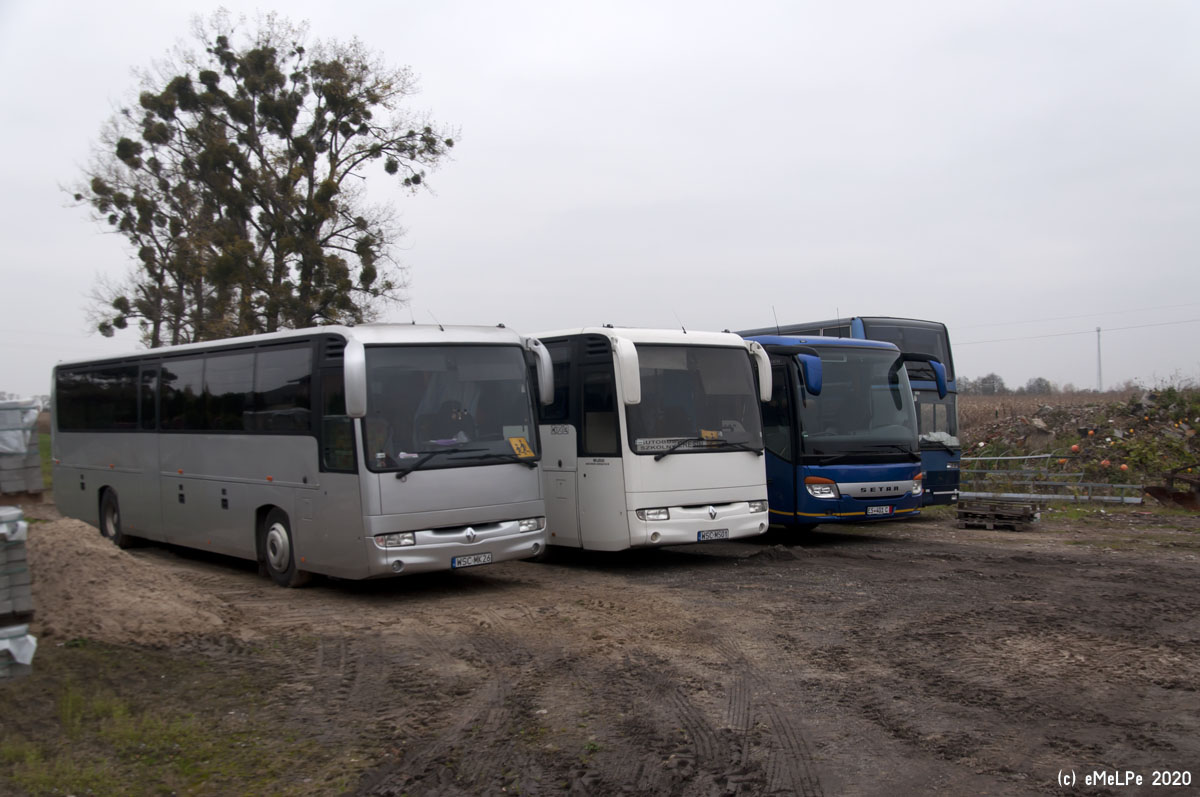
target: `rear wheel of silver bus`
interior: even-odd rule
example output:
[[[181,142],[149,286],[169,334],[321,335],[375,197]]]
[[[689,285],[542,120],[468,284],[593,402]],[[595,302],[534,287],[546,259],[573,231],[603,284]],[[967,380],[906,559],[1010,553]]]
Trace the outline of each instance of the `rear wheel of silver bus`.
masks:
[[[272,509],[267,515],[260,531],[262,564],[268,575],[278,584],[285,587],[302,587],[312,578],[309,572],[298,569],[296,564],[293,540],[287,515],[279,509]]]
[[[137,545],[137,538],[123,532],[121,525],[121,520],[118,497],[115,490],[111,488],[105,488],[102,493],[100,503],[100,529],[102,536],[109,538],[119,548],[124,549]]]

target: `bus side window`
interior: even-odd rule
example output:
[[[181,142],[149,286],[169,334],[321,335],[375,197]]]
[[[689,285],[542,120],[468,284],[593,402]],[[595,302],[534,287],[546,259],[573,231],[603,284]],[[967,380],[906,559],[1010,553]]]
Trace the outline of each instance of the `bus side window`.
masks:
[[[254,380],[254,400],[255,430],[265,432],[308,432],[310,428],[310,383],[312,376],[312,351],[310,347],[287,346],[283,347],[263,347],[258,350]]]
[[[570,351],[571,343],[567,341],[556,341],[545,344],[552,361],[554,388],[554,401],[547,406],[535,401],[539,423],[564,423],[570,420]]]
[[[792,431],[792,415],[787,389],[787,370],[785,365],[776,364],[772,368],[772,393],[770,401],[761,407],[765,449],[786,461],[793,461],[791,445]]]
[[[569,362],[555,362],[553,366],[554,394],[554,402],[549,405],[538,405],[540,423],[559,423],[567,421],[569,417],[569,384],[570,366]]]
[[[322,368],[321,375],[321,459],[322,469],[328,471],[356,472],[354,448],[353,420],[346,414],[343,368]]]
[[[620,456],[616,398],[613,372],[609,366],[601,370],[589,370],[584,372],[582,380],[582,407],[583,411],[581,443],[581,453],[586,456]]]
[[[204,362],[202,358],[174,359],[164,361],[161,371],[160,423],[162,430],[205,430],[205,410],[203,398],[203,370]]]
[[[152,431],[156,429],[157,413],[157,392],[158,374],[156,365],[143,366],[140,373],[139,388],[140,424],[142,429]]]

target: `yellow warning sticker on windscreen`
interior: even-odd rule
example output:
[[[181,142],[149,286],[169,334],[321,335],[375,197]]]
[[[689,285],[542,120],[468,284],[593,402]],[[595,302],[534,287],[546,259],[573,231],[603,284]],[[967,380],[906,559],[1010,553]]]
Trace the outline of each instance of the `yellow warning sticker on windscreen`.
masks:
[[[536,456],[524,437],[510,437],[508,440],[514,452],[519,457],[524,458]]]
[[[705,440],[713,440],[720,439],[721,431],[700,429],[700,437]]]

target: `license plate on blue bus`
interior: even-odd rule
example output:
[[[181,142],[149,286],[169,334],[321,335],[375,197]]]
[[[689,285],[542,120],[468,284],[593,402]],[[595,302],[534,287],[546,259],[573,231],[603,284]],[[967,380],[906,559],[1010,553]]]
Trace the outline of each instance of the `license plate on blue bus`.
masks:
[[[866,512],[867,515],[891,515],[893,512],[893,506],[889,505],[884,506],[873,506],[867,507]]]
[[[460,556],[452,558],[451,565],[454,569],[493,563],[493,554],[490,552],[483,553]]]
[[[718,529],[702,530],[697,532],[697,542],[729,539],[729,530],[725,528]]]

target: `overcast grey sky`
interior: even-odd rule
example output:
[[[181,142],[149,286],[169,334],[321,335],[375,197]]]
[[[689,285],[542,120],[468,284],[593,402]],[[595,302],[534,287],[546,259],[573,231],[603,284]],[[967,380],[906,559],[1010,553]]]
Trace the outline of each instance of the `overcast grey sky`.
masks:
[[[421,93],[410,106],[461,130],[453,159],[430,177],[433,192],[413,197],[381,182],[371,186],[372,199],[396,203],[408,232],[399,258],[411,268],[411,308],[394,311],[388,320],[507,325],[527,332],[592,323],[722,329],[789,322],[855,314],[931,318],[949,324],[959,374],[976,378],[994,370],[1014,388],[1037,376],[1089,388],[1096,385],[1096,326],[1101,326],[1104,382],[1200,377],[1200,2],[759,2],[364,2],[343,2],[223,3],[234,13],[278,10],[293,21],[310,21],[312,38],[360,39],[394,65],[409,65],[420,77]],[[126,274],[132,254],[123,240],[97,227],[60,187],[76,181],[103,124],[137,88],[132,69],[148,67],[180,40],[191,46],[190,20],[218,3],[0,1],[0,62],[6,113],[1,132],[0,263],[5,301],[0,327],[0,391],[47,394],[53,362],[137,348],[132,332],[107,341],[89,329],[83,308],[97,276]]]

